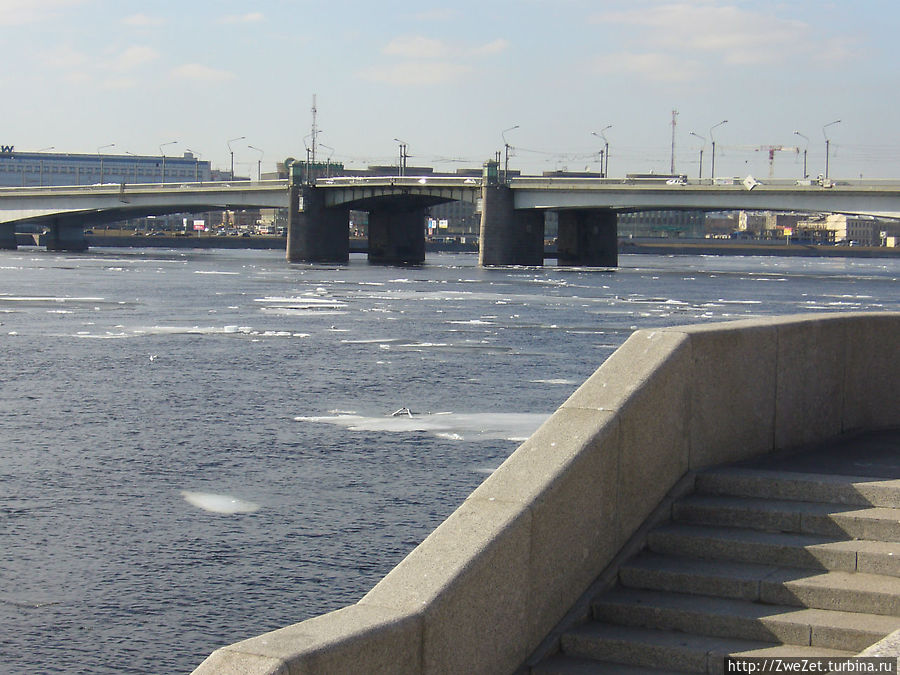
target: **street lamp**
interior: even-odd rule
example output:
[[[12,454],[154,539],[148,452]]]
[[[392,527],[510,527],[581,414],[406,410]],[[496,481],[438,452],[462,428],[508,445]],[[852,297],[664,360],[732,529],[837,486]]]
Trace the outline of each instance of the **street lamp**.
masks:
[[[40,176],[39,185],[43,188],[43,173],[44,163],[42,157],[39,164],[40,166]],[[37,151],[37,153],[42,153],[51,150],[55,149],[55,146],[48,146]]]
[[[319,147],[324,148],[330,151],[326,159],[325,164],[325,173],[326,177],[331,177],[331,160],[334,152],[334,148],[320,142],[318,142]]]
[[[803,177],[804,179],[808,178],[807,163],[807,156],[808,152],[809,138],[800,132],[795,130],[794,135],[800,136],[806,140],[806,146],[803,152]]]
[[[714,129],[728,122],[728,120],[726,119],[717,124],[710,128],[709,133],[711,144],[711,179],[715,182],[715,153],[716,145],[713,134],[713,129]]]
[[[608,125],[599,132],[592,132],[592,135],[601,137],[604,141],[604,150],[601,156],[601,177],[608,177],[609,142],[605,135],[605,131],[612,127],[612,125]]]
[[[399,176],[405,176],[407,164],[406,161],[409,155],[407,153],[408,144],[397,138],[392,139],[399,144]]]
[[[509,154],[510,146],[505,137],[505,133],[520,128],[518,124],[506,129],[501,132],[501,136],[504,143],[505,152],[504,171],[504,176],[503,178],[504,182],[508,182],[508,174]]]
[[[254,146],[248,144],[248,148],[256,151],[260,153],[258,161],[258,175],[257,180],[260,181],[261,179],[261,164],[262,158],[264,154],[264,151]]]
[[[104,177],[103,164],[103,157],[101,153],[101,150],[112,147],[115,147],[116,143],[111,143],[97,147],[97,152],[99,159],[100,166],[99,177],[99,182],[102,186]]]
[[[202,154],[189,148],[185,150],[195,156],[195,182],[200,182],[200,175],[199,166]]]
[[[828,179],[829,177],[829,164],[830,142],[825,131],[826,128],[833,125],[841,122],[841,120],[839,119],[826,124],[822,128],[823,136],[825,137],[826,145],[826,155],[825,174],[825,178]]]
[[[702,172],[703,158],[704,150],[706,142],[706,138],[692,131],[689,134],[698,138],[704,143],[700,148],[699,155],[699,165],[698,180],[702,179]]]
[[[136,184],[138,182],[137,178],[138,174],[138,157],[136,154],[129,151],[124,151],[126,154],[135,158],[133,161],[133,180]]]
[[[162,157],[161,176],[161,183],[165,183],[165,172],[166,156],[162,148],[167,145],[177,144],[178,142],[176,139],[175,141],[167,142],[159,145],[159,149]]]
[[[234,178],[234,152],[231,147],[231,143],[238,140],[242,140],[246,138],[246,136],[243,136],[230,139],[226,142],[230,155],[231,162],[230,167],[230,179],[233,180]]]

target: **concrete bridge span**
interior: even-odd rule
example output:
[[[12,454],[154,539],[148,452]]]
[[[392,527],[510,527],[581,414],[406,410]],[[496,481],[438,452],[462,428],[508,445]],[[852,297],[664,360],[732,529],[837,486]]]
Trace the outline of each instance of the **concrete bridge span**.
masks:
[[[62,186],[31,188],[0,188],[0,248],[15,248],[15,224],[20,223],[41,223],[49,228],[49,248],[59,250],[83,250],[87,247],[83,231],[84,227],[146,216],[188,212],[248,208],[287,208],[286,181],[265,181],[256,183],[233,183],[109,184],[85,186]]]
[[[617,179],[607,178],[529,177],[501,178],[496,163],[488,162],[481,177],[420,176],[379,176],[323,178],[304,184],[297,179],[254,182],[109,185],[0,189],[0,248],[15,248],[14,223],[19,222],[44,223],[51,229],[50,247],[71,250],[86,248],[82,227],[140,216],[219,209],[286,208],[289,214],[286,257],[289,261],[346,262],[349,258],[348,212],[353,208],[370,212],[369,258],[374,262],[416,264],[424,261],[424,210],[438,203],[459,200],[475,204],[481,215],[479,264],[485,265],[543,265],[544,213],[551,210],[559,213],[558,262],[562,265],[613,266],[617,264],[617,213],[632,211],[685,209],[700,210],[777,210],[863,214],[900,218],[900,181],[795,181],[722,179],[698,181],[650,177]]]

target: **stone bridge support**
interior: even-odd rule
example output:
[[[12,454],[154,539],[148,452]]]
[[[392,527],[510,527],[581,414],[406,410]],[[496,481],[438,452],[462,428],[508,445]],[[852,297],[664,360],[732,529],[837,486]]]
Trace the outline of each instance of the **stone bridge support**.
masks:
[[[17,242],[15,232],[15,223],[11,222],[7,223],[0,223],[0,249],[13,250],[17,249]]]
[[[80,252],[88,250],[88,244],[85,237],[83,225],[63,222],[57,218],[50,222],[48,230],[44,240],[48,251],[59,251]]]
[[[482,190],[482,205],[480,235],[479,264],[483,266],[506,265],[516,265],[539,266],[543,265],[544,251],[544,212],[538,209],[518,210],[514,208],[513,192],[508,185],[491,185],[486,182]]]
[[[288,213],[286,255],[288,262],[315,262],[346,263],[349,259],[349,209],[341,207],[325,208],[324,193],[313,186],[293,184],[290,187],[290,202]]]
[[[370,263],[385,264],[422,264],[425,260],[425,208],[398,208],[394,206],[390,208],[369,211],[368,232],[368,258]]]
[[[618,266],[617,231],[617,215],[613,209],[579,209],[559,211],[559,226],[557,242],[558,265],[613,267]]]

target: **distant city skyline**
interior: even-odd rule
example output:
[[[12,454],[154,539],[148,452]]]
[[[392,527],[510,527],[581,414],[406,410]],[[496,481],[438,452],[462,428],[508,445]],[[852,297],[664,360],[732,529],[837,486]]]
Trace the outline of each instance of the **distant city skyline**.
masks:
[[[804,152],[811,177],[825,172],[827,134],[831,177],[900,178],[900,78],[895,27],[900,24],[900,7],[887,0],[862,0],[856,3],[760,0],[609,0],[497,0],[493,2],[295,2],[260,0],[251,6],[236,1],[176,3],[169,0],[123,3],[106,0],[0,0],[0,40],[9,65],[0,74],[4,97],[0,142],[17,150],[179,156],[189,150],[216,169],[229,170],[233,150],[236,174],[270,173],[285,157],[306,158],[316,95],[319,160],[331,159],[352,168],[397,163],[400,143],[406,144],[409,166],[426,165],[444,171],[481,164],[509,144],[510,168],[529,173],[558,170],[599,172],[607,140],[609,175],[639,172],[669,173],[672,157],[672,110],[676,110],[674,170],[696,178],[702,150],[704,178],[710,175],[714,139],[716,175],[740,175],[802,177]]]

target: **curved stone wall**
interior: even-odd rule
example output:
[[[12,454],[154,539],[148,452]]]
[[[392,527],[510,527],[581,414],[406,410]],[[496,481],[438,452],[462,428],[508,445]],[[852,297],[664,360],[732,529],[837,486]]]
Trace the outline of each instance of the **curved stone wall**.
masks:
[[[850,431],[900,426],[900,313],[802,315],[637,331],[435,531],[355,605],[216,650],[194,674],[417,673],[501,673],[514,671],[564,615],[685,472],[782,449],[819,442]]]

